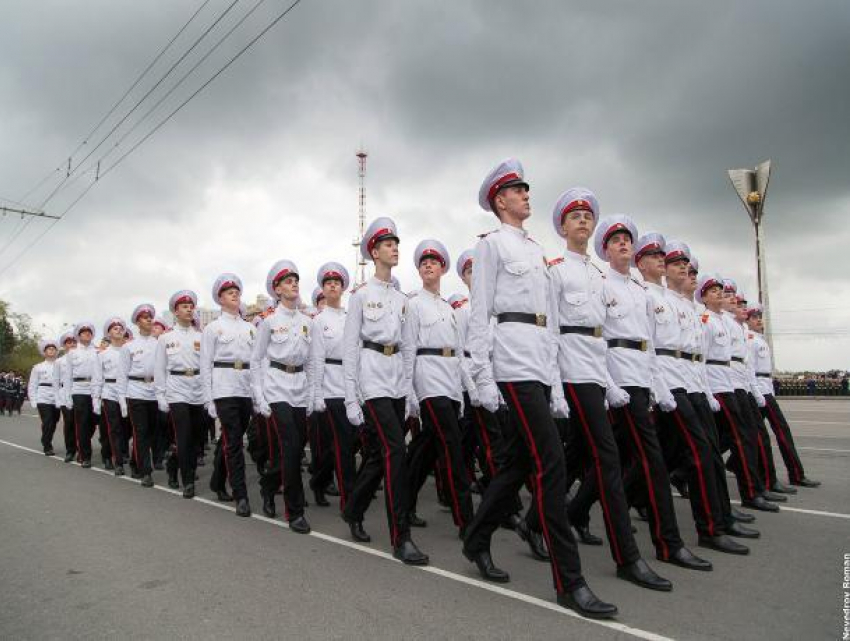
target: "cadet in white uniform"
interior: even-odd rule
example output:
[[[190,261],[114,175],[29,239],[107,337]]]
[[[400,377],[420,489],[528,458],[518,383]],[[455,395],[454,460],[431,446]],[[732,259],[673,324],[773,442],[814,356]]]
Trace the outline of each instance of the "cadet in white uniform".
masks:
[[[101,426],[106,428],[106,439],[110,446],[111,460],[110,465],[104,465],[108,469],[114,469],[115,476],[125,475],[123,464],[128,445],[123,424],[127,414],[127,408],[124,400],[119,394],[117,382],[122,348],[127,325],[120,317],[112,317],[104,323],[104,335],[110,342],[109,346],[98,354],[92,385],[95,411],[101,415]]]
[[[68,407],[65,399],[69,392],[65,387],[65,371],[68,366],[68,356],[76,347],[77,342],[72,330],[64,333],[60,339],[60,344],[63,350],[63,355],[57,358],[54,367],[54,389],[56,394],[55,405],[61,412],[63,423],[63,432],[65,451],[64,463],[71,462],[77,455],[76,431],[73,411]]]
[[[63,382],[64,398],[65,407],[73,412],[76,435],[76,448],[83,468],[91,468],[91,438],[93,431],[93,421],[94,417],[91,393],[91,380],[95,367],[97,351],[92,342],[94,334],[94,325],[89,322],[82,322],[75,327],[74,334],[79,344],[67,356]]]
[[[39,353],[43,355],[45,360],[33,366],[28,379],[28,396],[31,408],[38,412],[41,423],[41,442],[44,454],[53,457],[54,453],[52,442],[59,416],[59,411],[56,405],[57,390],[55,384],[54,373],[58,351],[58,342],[54,340],[41,340],[38,345]]]

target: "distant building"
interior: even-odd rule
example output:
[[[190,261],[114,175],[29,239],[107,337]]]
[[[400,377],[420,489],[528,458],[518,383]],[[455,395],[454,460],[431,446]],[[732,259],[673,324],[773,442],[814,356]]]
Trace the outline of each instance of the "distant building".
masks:
[[[262,294],[258,294],[254,302],[247,305],[247,311],[246,315],[248,320],[252,319],[255,316],[263,312],[268,308],[273,306],[272,300],[267,296]]]
[[[215,320],[220,316],[220,309],[207,309],[201,307],[197,309],[199,316],[202,328]]]

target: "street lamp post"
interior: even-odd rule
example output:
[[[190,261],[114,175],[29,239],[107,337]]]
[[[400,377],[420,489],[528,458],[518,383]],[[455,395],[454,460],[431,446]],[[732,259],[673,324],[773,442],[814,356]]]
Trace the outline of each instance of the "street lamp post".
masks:
[[[734,188],[749,216],[754,227],[756,244],[756,257],[759,301],[763,307],[764,331],[765,338],[773,354],[772,327],[770,313],[762,224],[764,212],[764,206],[771,170],[771,160],[766,160],[758,165],[753,169],[732,169],[727,172]]]

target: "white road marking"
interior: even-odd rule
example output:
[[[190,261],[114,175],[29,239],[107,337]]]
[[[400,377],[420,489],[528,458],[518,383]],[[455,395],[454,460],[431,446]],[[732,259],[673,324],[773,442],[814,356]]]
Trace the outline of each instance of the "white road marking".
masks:
[[[799,447],[795,448],[799,450],[816,451],[826,452],[841,453],[850,453],[850,450],[844,449],[815,448],[815,447]]]

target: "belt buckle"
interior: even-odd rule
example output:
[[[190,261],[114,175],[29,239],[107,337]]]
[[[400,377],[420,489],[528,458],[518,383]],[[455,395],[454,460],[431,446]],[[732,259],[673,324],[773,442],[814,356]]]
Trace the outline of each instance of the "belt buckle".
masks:
[[[242,370],[244,365],[242,360],[236,360],[234,363],[234,369],[237,370],[241,371]]]
[[[284,371],[287,373],[292,374],[296,373],[296,366],[292,365],[284,365]]]
[[[699,355],[697,354],[692,354],[691,357],[691,361],[694,362],[694,363],[699,362]]]
[[[153,382],[153,381],[152,377],[148,376],[145,376],[144,379],[144,383],[149,384]]]
[[[387,356],[391,356],[394,354],[395,346],[393,345],[383,345],[383,355]]]
[[[535,322],[536,326],[541,327],[545,327],[546,325],[546,316],[547,315],[538,313],[539,314],[535,314]]]
[[[445,357],[452,357],[453,355],[452,351],[453,352],[452,348],[448,347],[444,347],[443,349],[442,347],[442,356]]]
[[[682,353],[681,350],[675,350],[675,358],[681,358]]]
[[[195,373],[195,370],[193,369],[187,369],[184,374],[186,376],[192,378],[190,377],[194,377]]]
[[[594,327],[593,332],[593,337],[598,338],[602,338],[603,328],[599,326],[596,327]]]
[[[644,351],[643,352],[647,351],[648,347],[647,341],[645,340],[641,340],[640,343],[640,351]]]

